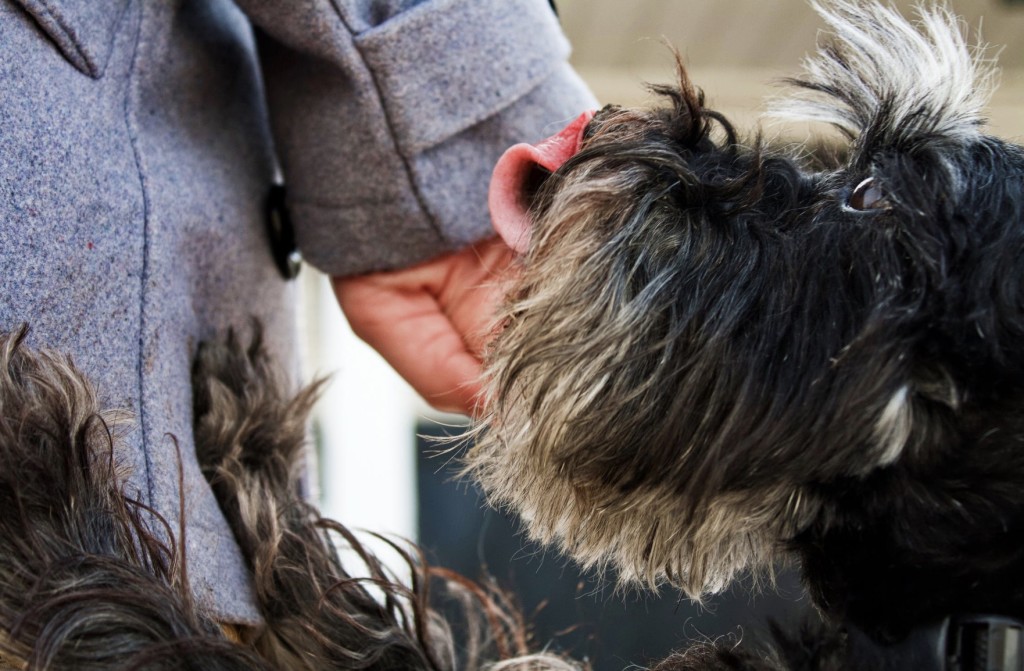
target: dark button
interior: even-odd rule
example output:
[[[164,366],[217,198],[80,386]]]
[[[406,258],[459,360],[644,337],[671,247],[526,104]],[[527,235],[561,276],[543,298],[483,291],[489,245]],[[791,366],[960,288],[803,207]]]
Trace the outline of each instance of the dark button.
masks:
[[[279,271],[286,280],[294,279],[298,274],[301,268],[301,255],[296,246],[294,230],[286,204],[286,187],[282,184],[272,184],[266,200],[266,226],[274,260]]]

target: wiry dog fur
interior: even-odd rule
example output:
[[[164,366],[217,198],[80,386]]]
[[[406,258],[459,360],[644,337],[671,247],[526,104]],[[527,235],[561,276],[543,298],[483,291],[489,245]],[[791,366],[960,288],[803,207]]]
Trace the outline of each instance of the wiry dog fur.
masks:
[[[96,670],[116,668],[181,669],[221,669],[266,668],[251,652],[230,644],[218,626],[192,602],[177,546],[163,539],[174,537],[155,515],[123,488],[125,471],[117,463],[114,437],[119,417],[100,410],[94,392],[66,357],[46,352],[30,354],[21,345],[25,331],[0,339],[0,518],[0,647],[5,663],[15,668]]]
[[[0,337],[0,575],[0,667],[84,671],[95,669],[279,669],[317,671],[328,669],[549,669],[564,671],[582,668],[551,654],[530,654],[525,624],[501,592],[424,564],[409,550],[402,550],[415,578],[409,587],[400,583],[341,524],[322,518],[297,492],[307,413],[317,394],[316,384],[293,397],[283,392],[257,337],[244,348],[233,335],[226,343],[201,346],[194,371],[196,438],[200,460],[253,572],[257,600],[267,626],[233,637],[191,596],[180,540],[188,529],[173,529],[125,489],[125,469],[118,465],[117,428],[126,418],[101,410],[91,387],[65,356],[25,348],[24,331]],[[336,542],[355,550],[370,576],[355,578],[340,563]],[[450,623],[433,608],[439,603],[453,619]]]
[[[579,150],[541,184],[526,179],[523,198],[533,198],[531,243],[489,361],[490,401],[467,464],[494,502],[519,511],[532,538],[559,546],[585,566],[614,567],[621,582],[678,585],[694,598],[721,591],[740,574],[767,575],[777,560],[798,560],[814,601],[835,627],[827,644],[815,634],[787,639],[799,652],[726,663],[730,651],[695,648],[662,668],[885,668],[851,658],[859,630],[881,647],[904,639],[915,629],[957,613],[1024,614],[1024,285],[1024,150],[985,133],[982,115],[995,75],[983,53],[967,46],[958,20],[943,8],[922,9],[916,25],[880,5],[835,0],[817,7],[834,31],[779,108],[784,115],[832,123],[845,142],[831,162],[741,139],[724,117],[710,110],[681,67],[679,87],[658,87],[668,106],[650,110],[605,108],[588,124]]]

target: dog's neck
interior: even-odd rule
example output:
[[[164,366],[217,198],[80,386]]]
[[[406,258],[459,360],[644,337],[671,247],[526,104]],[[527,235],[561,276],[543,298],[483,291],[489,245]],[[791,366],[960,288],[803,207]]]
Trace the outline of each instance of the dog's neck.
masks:
[[[926,483],[908,470],[889,469],[862,480],[833,484],[821,493],[832,497],[826,521],[796,536],[789,547],[798,555],[806,586],[817,607],[832,621],[854,624],[881,645],[891,645],[903,640],[913,631],[953,615],[994,614],[1024,621],[1024,551],[1019,540],[1024,532],[1024,504],[1018,500],[1024,470],[1016,463],[1021,457],[1010,456],[984,470],[974,462],[961,467],[962,477],[958,479],[954,464],[946,471],[929,472]],[[937,505],[935,501],[961,500],[955,514],[944,513],[951,508]],[[963,482],[979,483],[966,493]]]

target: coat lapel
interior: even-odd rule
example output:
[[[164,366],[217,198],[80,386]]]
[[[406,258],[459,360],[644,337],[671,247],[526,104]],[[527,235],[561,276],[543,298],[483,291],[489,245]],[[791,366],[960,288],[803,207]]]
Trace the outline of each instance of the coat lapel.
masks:
[[[70,63],[83,73],[95,79],[102,77],[110,54],[116,29],[130,0],[13,0],[34,18],[39,26]]]

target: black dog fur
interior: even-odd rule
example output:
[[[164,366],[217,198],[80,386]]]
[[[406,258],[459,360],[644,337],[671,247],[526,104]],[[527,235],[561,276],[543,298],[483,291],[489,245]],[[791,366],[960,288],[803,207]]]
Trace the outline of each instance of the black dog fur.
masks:
[[[789,115],[833,124],[843,145],[833,159],[741,138],[725,117],[709,109],[681,66],[678,87],[656,87],[668,105],[652,110],[603,109],[588,124],[575,153],[533,192],[537,179],[523,183],[523,199],[532,198],[530,245],[489,363],[492,400],[467,463],[495,503],[519,511],[532,538],[558,546],[585,566],[615,569],[622,583],[677,584],[696,600],[723,589],[740,574],[767,575],[778,560],[797,563],[824,622],[797,636],[779,633],[772,653],[700,646],[666,661],[658,669],[928,669],[950,661],[928,646],[945,618],[979,614],[1024,618],[1024,149],[985,133],[983,114],[994,72],[984,53],[966,46],[958,20],[942,7],[923,8],[915,25],[883,6],[835,0],[818,7],[834,32],[779,109]]]

